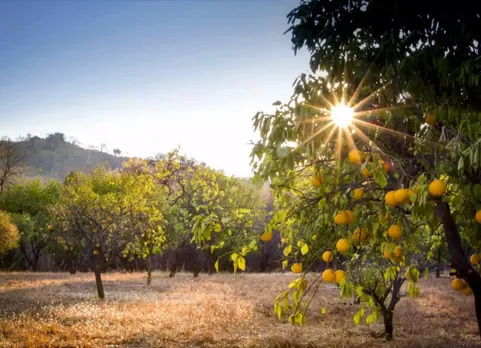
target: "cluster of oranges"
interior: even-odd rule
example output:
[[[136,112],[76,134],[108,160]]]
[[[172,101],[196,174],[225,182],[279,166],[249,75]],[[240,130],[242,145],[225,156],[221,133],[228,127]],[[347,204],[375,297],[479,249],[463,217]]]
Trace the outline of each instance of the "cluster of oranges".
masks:
[[[334,218],[334,220],[335,224],[340,225],[346,225],[354,223],[355,219],[354,213],[350,210],[342,210],[344,211],[340,211]]]
[[[469,286],[463,279],[457,278],[453,280],[451,284],[452,289],[459,291],[463,294],[467,296],[471,294],[472,294],[472,290]]]

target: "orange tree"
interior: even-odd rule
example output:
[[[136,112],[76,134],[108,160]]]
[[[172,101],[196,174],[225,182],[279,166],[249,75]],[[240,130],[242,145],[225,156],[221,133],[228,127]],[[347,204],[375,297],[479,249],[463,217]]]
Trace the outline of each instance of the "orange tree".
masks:
[[[295,82],[294,95],[287,104],[276,102],[277,110],[272,114],[257,113],[253,123],[262,137],[253,150],[255,181],[270,179],[278,187],[277,196],[284,204],[284,209],[278,210],[273,221],[287,237],[287,254],[292,253],[299,259],[292,271],[302,272],[309,263],[321,257],[325,251],[335,252],[335,256],[324,254],[329,268],[321,277],[324,281],[340,281],[342,296],[350,296],[353,289],[362,304],[354,319],[357,323],[370,310],[366,318],[368,323],[383,315],[387,339],[392,338],[392,317],[402,283],[407,279],[409,292],[414,297],[418,292],[416,282],[419,275],[413,255],[419,250],[419,242],[443,229],[455,277],[452,287],[466,294],[474,292],[477,318],[481,329],[481,277],[468,259],[462,244],[468,244],[477,251],[480,247],[481,199],[481,103],[479,81],[480,68],[478,47],[481,37],[478,21],[481,14],[481,5],[464,2],[441,3],[430,0],[413,1],[305,0],[288,15],[294,50],[306,48],[311,56],[312,76],[301,75]],[[290,309],[292,322],[304,322],[306,283],[302,279],[290,285],[294,305],[282,293],[275,309],[281,315]],[[307,188],[305,182],[311,175],[313,188]],[[319,235],[315,241],[307,238],[314,233]],[[475,253],[471,261],[478,264],[479,258]],[[333,261],[338,274],[330,269]]]
[[[149,175],[133,175],[127,172],[123,173],[97,168],[91,174],[71,173],[66,179],[61,191],[60,198],[52,208],[53,226],[53,231],[57,236],[57,241],[67,248],[74,248],[93,255],[90,266],[94,271],[96,281],[98,297],[102,299],[105,297],[101,277],[101,273],[110,267],[127,248],[143,250],[146,241],[156,240],[159,244],[163,241],[162,216],[162,200],[158,201],[154,185]]]

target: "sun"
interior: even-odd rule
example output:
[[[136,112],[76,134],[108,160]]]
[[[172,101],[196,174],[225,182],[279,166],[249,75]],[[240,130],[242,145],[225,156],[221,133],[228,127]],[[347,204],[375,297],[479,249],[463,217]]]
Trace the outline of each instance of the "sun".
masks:
[[[348,126],[351,122],[353,118],[354,110],[350,107],[344,103],[339,103],[339,104],[332,106],[331,110],[330,111],[332,120],[338,127],[343,128]]]

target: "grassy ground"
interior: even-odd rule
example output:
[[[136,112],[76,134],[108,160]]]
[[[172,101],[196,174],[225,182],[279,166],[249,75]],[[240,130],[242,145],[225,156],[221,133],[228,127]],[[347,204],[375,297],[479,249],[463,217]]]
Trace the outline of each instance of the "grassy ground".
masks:
[[[312,308],[307,324],[302,327],[295,327],[278,320],[273,314],[273,299],[294,277],[283,274],[243,274],[234,279],[232,275],[204,275],[194,280],[190,274],[178,274],[173,280],[164,273],[154,273],[153,285],[145,287],[145,274],[105,274],[104,279],[107,300],[96,300],[93,274],[79,274],[75,275],[46,273],[0,273],[0,347],[49,346],[71,347],[76,346],[105,347],[110,346],[133,347],[368,347],[472,347],[481,346],[474,314],[472,297],[466,297],[450,289],[448,277],[421,281],[421,295],[417,300],[403,299],[399,304],[395,314],[395,340],[387,344],[380,336],[382,325],[354,326],[352,318],[357,306],[341,303],[336,288],[324,286]],[[320,303],[328,309],[325,315],[320,314]]]

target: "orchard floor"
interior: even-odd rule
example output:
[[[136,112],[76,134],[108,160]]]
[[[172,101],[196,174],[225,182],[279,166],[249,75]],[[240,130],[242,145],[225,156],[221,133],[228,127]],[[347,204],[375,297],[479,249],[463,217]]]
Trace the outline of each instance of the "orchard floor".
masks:
[[[379,323],[369,326],[354,326],[352,317],[357,306],[341,303],[337,288],[322,285],[317,301],[312,301],[310,315],[305,327],[294,327],[273,316],[273,300],[278,293],[286,288],[293,276],[284,274],[242,274],[234,278],[231,274],[203,275],[194,280],[191,274],[179,274],[173,279],[160,272],[154,274],[153,284],[149,287],[144,286],[146,275],[139,273],[111,273],[103,276],[107,300],[101,301],[95,297],[94,274],[78,274],[74,276],[61,273],[0,273],[0,347],[245,347],[477,347],[481,346],[476,324],[472,297],[466,297],[450,289],[449,277],[421,280],[421,296],[416,299],[403,298],[397,308],[395,315],[395,340],[387,344],[381,336],[382,327]],[[320,302],[327,308],[327,314],[320,315]]]

